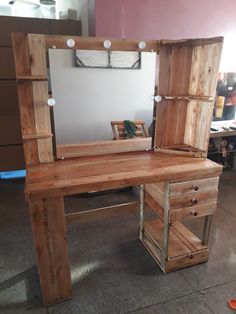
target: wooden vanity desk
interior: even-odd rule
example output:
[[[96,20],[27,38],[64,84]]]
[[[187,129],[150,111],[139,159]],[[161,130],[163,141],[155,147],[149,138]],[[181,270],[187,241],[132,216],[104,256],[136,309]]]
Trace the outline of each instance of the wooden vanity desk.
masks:
[[[206,158],[207,154],[217,76],[221,53],[223,38],[196,39],[173,41],[160,40],[146,41],[146,45],[140,45],[138,40],[111,39],[111,50],[156,52],[160,57],[160,64],[158,94],[157,115],[154,119],[154,130],[150,147],[150,139],[121,140],[85,145],[70,145],[53,150],[54,139],[52,134],[48,100],[47,54],[49,49],[61,49],[108,50],[103,45],[105,38],[88,38],[71,36],[56,36],[14,33],[12,37],[16,72],[23,144],[27,171],[25,191],[30,210],[33,237],[39,273],[43,301],[45,305],[52,304],[72,298],[72,293],[66,229],[67,217],[64,210],[64,197],[68,195],[138,185],[140,186],[140,227],[139,238],[164,272],[168,272],[207,261],[208,257],[208,249],[207,242],[209,234],[211,217],[216,208],[219,175],[222,171],[222,167]],[[202,240],[195,236],[182,222],[187,219],[195,220],[199,217],[205,217]],[[146,218],[145,210],[148,206],[156,215],[154,219]]]

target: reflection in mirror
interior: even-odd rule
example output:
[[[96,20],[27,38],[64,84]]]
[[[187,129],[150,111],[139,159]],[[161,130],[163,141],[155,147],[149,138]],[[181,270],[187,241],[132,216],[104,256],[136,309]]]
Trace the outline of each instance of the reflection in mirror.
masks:
[[[124,57],[132,53],[121,52],[120,55],[116,53],[114,60],[116,68],[76,67],[75,54],[70,50],[49,50],[51,84],[52,92],[52,96],[55,100],[57,104],[53,107],[54,113],[56,140],[57,145],[64,144],[75,144],[96,141],[112,140],[114,137],[111,126],[111,121],[136,120],[143,120],[147,129],[150,127],[153,117],[153,109],[156,67],[156,53],[146,52],[141,52],[141,64],[140,68],[124,69],[117,69],[117,60],[127,66],[127,60],[133,59]],[[96,59],[96,51],[93,51],[93,55]],[[101,53],[98,52],[97,56],[101,58]],[[87,60],[92,58],[91,52]],[[92,60],[95,65],[98,60]],[[134,52],[136,59],[138,52]],[[84,57],[85,53],[80,54]]]

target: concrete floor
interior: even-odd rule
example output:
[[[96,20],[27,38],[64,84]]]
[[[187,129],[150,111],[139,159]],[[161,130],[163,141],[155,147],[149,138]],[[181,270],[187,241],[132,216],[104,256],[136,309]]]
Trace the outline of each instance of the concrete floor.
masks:
[[[227,306],[227,300],[236,295],[236,172],[225,172],[220,183],[219,204],[217,212],[214,216],[209,245],[210,249],[210,257],[208,263],[203,264],[165,275],[160,270],[153,260],[138,240],[138,218],[134,215],[106,220],[87,225],[68,225],[69,245],[74,298],[70,301],[44,308],[41,302],[39,281],[36,267],[32,241],[29,217],[23,194],[24,185],[23,181],[0,181],[0,313],[74,313],[78,314],[107,313],[135,313],[139,314],[188,313],[194,314],[199,313],[233,313]],[[102,204],[106,205],[135,198],[128,191],[118,193],[87,198],[75,197],[66,199],[66,207],[75,208],[89,208]],[[194,226],[196,232],[200,232],[200,225]]]

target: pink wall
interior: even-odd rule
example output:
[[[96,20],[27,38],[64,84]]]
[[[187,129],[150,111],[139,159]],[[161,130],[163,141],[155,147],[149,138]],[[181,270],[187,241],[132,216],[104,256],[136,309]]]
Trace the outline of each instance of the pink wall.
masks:
[[[124,37],[129,38],[158,39],[164,38],[169,39],[196,37],[206,37],[222,35],[229,33],[236,33],[236,0],[230,0],[225,1],[221,0],[145,0],[96,0],[96,36]]]

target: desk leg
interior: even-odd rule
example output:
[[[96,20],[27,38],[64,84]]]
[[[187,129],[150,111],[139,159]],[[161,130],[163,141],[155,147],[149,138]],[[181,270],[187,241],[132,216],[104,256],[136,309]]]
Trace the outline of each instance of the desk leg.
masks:
[[[33,237],[36,255],[41,286],[43,302],[46,305],[57,303],[72,298],[72,290],[70,273],[67,240],[65,219],[64,210],[64,200],[62,196],[57,198],[53,198],[33,200],[29,200]]]

